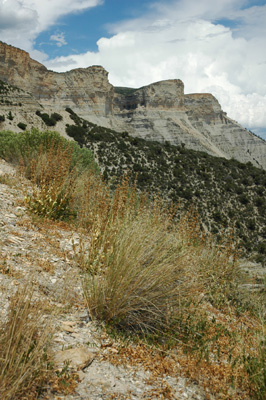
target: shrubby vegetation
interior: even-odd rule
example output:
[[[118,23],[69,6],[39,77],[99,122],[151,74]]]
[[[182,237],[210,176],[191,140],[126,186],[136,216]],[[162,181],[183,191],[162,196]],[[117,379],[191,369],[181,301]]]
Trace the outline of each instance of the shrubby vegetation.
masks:
[[[49,131],[42,132],[37,129],[31,129],[33,130],[20,133],[16,133],[9,131],[0,131],[0,157],[4,158],[7,161],[18,165],[19,163],[28,164],[33,160],[38,158],[39,151],[46,152],[50,148],[52,143],[58,147],[60,145],[64,148],[68,147],[71,151],[71,167],[74,165],[78,165],[79,170],[84,170],[91,167],[97,171],[98,167],[94,161],[93,153],[87,149],[83,149],[74,141],[70,142],[61,136],[57,132]]]
[[[265,371],[265,292],[248,292],[243,285],[247,280],[238,268],[237,251],[232,237],[228,236],[218,245],[202,233],[195,211],[181,212],[174,206],[170,207],[158,196],[152,201],[147,195],[138,193],[136,185],[130,183],[130,177],[126,174],[115,183],[107,183],[99,176],[89,150],[80,148],[76,143],[68,142],[52,131],[43,133],[35,130],[18,134],[0,132],[0,156],[17,163],[23,159],[21,171],[33,182],[33,190],[26,201],[30,210],[44,218],[64,219],[80,229],[80,246],[74,249],[83,277],[84,294],[91,317],[103,323],[114,334],[134,335],[144,350],[143,342],[156,345],[152,351],[169,356],[171,349],[175,350],[175,364],[178,362],[186,376],[198,381],[217,399],[240,400],[244,398],[264,399],[266,394]],[[171,155],[171,146],[153,143],[152,151],[160,160],[161,170],[169,172],[167,160],[161,154]],[[239,170],[250,169],[245,185],[249,185],[250,175],[253,181],[264,178],[254,169],[231,160],[231,176],[238,177]],[[140,139],[130,138],[126,133],[121,135],[136,149],[132,162],[142,169]],[[192,152],[194,170],[196,165],[207,181],[213,184],[214,171],[210,176],[201,159],[195,164],[196,154]],[[178,177],[182,168],[179,162],[181,155],[188,155],[186,148],[181,148],[173,155]],[[214,210],[215,219],[221,224],[226,217],[216,202]],[[104,132],[91,125],[93,143],[98,144],[97,134],[103,141]],[[12,380],[6,379],[13,389],[15,366],[8,362]],[[7,324],[0,338],[6,338],[13,324]],[[104,142],[105,148],[112,148],[113,138],[107,135],[109,139]],[[14,346],[12,360],[16,360],[20,350],[19,346]],[[24,367],[28,372],[36,360],[29,358],[30,365]],[[259,197],[264,189],[256,186],[256,192]],[[251,231],[254,226],[254,214],[250,219]],[[128,346],[121,346],[121,355],[127,351]],[[206,155],[201,156],[209,162],[214,161]],[[195,196],[191,187],[191,198]],[[192,166],[188,163],[186,171]],[[229,178],[230,190],[232,182]],[[17,317],[19,323],[23,320]]]
[[[114,90],[115,88],[115,93],[121,94],[126,96],[129,95],[133,94],[137,89],[125,87],[115,87]]]
[[[52,113],[50,117],[49,114],[45,113],[41,113],[38,109],[36,112],[36,115],[40,117],[47,126],[55,126],[57,122],[62,120],[62,116],[60,114],[56,113]]]
[[[82,145],[92,150],[100,166],[105,179],[115,182],[117,178],[122,176],[126,169],[137,175],[137,186],[139,190],[155,193],[159,191],[165,200],[183,204],[183,209],[188,209],[193,205],[199,214],[203,229],[213,233],[219,238],[223,236],[224,232],[233,229],[242,249],[243,256],[248,257],[252,256],[255,260],[262,263],[266,263],[266,254],[262,245],[265,241],[264,229],[266,224],[266,171],[255,167],[250,163],[244,164],[233,159],[229,160],[212,156],[205,153],[188,149],[183,146],[173,146],[168,143],[163,144],[158,142],[146,141],[137,137],[132,137],[126,133],[118,133],[109,129],[98,126],[82,119],[70,110],[75,125],[71,125],[66,128],[67,133]]]
[[[13,116],[11,111],[10,110],[7,117],[11,122],[14,118],[14,116]]]
[[[20,122],[16,125],[22,130],[25,131],[27,126],[25,123]]]

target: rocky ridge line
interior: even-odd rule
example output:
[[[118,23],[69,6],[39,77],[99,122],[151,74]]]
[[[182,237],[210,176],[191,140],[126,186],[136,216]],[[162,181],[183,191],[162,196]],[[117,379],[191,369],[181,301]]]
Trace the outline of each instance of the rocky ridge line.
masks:
[[[172,144],[179,145],[183,142],[188,148],[204,151],[212,155],[228,158],[235,158],[242,162],[251,162],[258,167],[266,169],[266,142],[256,136],[228,117],[223,110],[215,97],[210,94],[184,94],[184,83],[178,79],[162,81],[134,90],[129,93],[117,90],[109,83],[107,70],[100,66],[95,66],[75,69],[64,73],[57,73],[50,71],[40,63],[31,59],[28,53],[0,42],[0,79],[30,93],[34,100],[46,110],[53,110],[61,113],[67,107],[72,108],[77,114],[93,123],[116,130],[120,132],[127,131],[132,135],[141,137],[149,140],[168,141]],[[24,102],[21,107],[14,107],[14,113],[21,114]],[[62,133],[64,131],[62,123],[58,130]],[[32,114],[36,111],[33,105]],[[10,129],[15,126],[11,122]],[[1,129],[7,126],[2,124]]]

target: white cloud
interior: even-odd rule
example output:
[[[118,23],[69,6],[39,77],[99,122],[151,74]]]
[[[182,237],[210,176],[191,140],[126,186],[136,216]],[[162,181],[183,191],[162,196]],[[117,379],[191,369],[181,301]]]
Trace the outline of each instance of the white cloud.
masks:
[[[53,41],[55,41],[57,46],[59,47],[63,47],[62,46],[67,44],[66,40],[65,39],[64,33],[62,32],[58,33],[57,33],[50,36],[50,40]]]
[[[216,2],[209,0],[176,0],[171,2],[163,1],[155,3],[148,14],[139,19],[127,21],[114,25],[110,29],[113,35],[109,38],[101,38],[98,42],[98,52],[88,52],[84,54],[58,58],[45,63],[52,69],[59,71],[96,64],[102,64],[109,72],[110,82],[115,85],[137,87],[159,80],[176,78],[183,79],[185,86],[185,92],[211,92],[217,97],[223,108],[231,117],[247,127],[257,127],[266,126],[266,57],[264,48],[266,40],[265,24],[266,16],[266,6],[245,8],[246,0],[220,0]],[[225,26],[221,23],[225,18],[232,21],[232,27]]]
[[[158,0],[151,5],[147,14],[138,19],[127,20],[109,27],[111,38],[100,38],[97,43],[99,51],[80,54],[73,54],[47,61],[44,54],[33,49],[33,42],[39,33],[55,25],[61,16],[102,4],[104,0],[0,0],[0,39],[29,51],[32,57],[41,61],[49,68],[59,72],[79,67],[87,67],[94,64],[103,65],[109,72],[110,81],[113,85],[139,87],[159,80],[178,78],[184,81],[186,93],[193,92],[210,92],[215,95],[228,115],[248,128],[266,127],[266,57],[265,53],[266,31],[266,5],[254,6],[254,1],[242,0],[220,0],[215,2],[211,0]],[[57,31],[51,38],[60,46],[66,43],[64,35]]]
[[[0,0],[0,36],[1,40],[30,52],[33,57],[33,53],[37,59],[41,61],[48,57],[44,54],[34,50],[34,41],[39,34],[55,24],[60,17],[72,13],[80,12],[86,9],[102,4],[104,0]]]

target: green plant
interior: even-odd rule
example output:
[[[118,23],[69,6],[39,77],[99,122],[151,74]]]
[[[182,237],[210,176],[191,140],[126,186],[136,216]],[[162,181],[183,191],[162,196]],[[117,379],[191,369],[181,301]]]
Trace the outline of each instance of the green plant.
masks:
[[[48,131],[42,132],[37,129],[31,129],[33,130],[19,133],[16,133],[8,131],[0,131],[0,157],[4,158],[7,161],[17,164],[22,163],[26,169],[30,165],[32,160],[38,158],[40,147],[41,145],[43,153],[50,148],[52,142],[58,145],[61,143],[63,147],[71,146],[72,156],[71,166],[76,165],[80,172],[86,169],[90,169],[91,168],[98,172],[99,169],[95,162],[91,151],[85,148],[81,148],[74,142],[70,142],[61,136],[56,132]],[[26,174],[29,176],[30,172]]]
[[[20,122],[16,125],[22,130],[25,131],[27,126],[25,123]]]
[[[55,126],[58,121],[62,120],[62,116],[60,114],[56,113],[52,113],[50,117],[49,114],[45,113],[41,113],[40,110],[37,110],[36,113],[36,115],[40,117],[47,126]]]
[[[51,116],[51,118],[55,120],[56,121],[61,121],[63,118],[60,114],[56,113],[52,113]]]
[[[266,396],[266,339],[265,335],[261,337],[260,334],[258,338],[257,336],[256,351],[255,349],[248,354],[245,352],[243,356],[243,360],[246,371],[248,375],[254,397],[259,400],[264,400]]]
[[[13,116],[11,111],[9,111],[7,118],[12,121],[14,118],[14,116]]]

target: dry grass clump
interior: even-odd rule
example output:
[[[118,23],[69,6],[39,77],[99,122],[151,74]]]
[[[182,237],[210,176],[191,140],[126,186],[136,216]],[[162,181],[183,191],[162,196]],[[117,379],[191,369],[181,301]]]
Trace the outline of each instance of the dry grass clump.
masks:
[[[150,202],[145,197],[139,199],[134,188],[130,188],[128,177],[124,177],[113,196],[103,182],[91,177],[86,181],[87,187],[81,200],[84,205],[80,218],[83,244],[80,248],[79,261],[84,271],[84,294],[92,317],[105,322],[110,326],[132,332],[145,333],[146,338],[161,343],[164,350],[178,346],[178,361],[187,376],[197,381],[219,399],[242,399],[244,395],[262,400],[266,394],[265,365],[265,348],[261,326],[255,316],[244,312],[243,296],[247,296],[239,286],[242,278],[237,262],[237,249],[232,236],[226,237],[219,245],[201,233],[197,216],[191,211],[179,218],[179,223],[173,217],[176,211],[165,207],[157,200]],[[117,357],[121,357],[120,350]]]
[[[7,322],[1,324],[0,331],[0,398],[4,400],[19,399],[35,399],[37,394],[47,380],[49,375],[47,357],[47,347],[49,343],[51,332],[49,323],[44,320],[44,314],[41,303],[37,301],[33,301],[33,293],[32,288],[28,286],[15,294],[11,300]]]
[[[57,144],[53,141],[50,147],[44,151],[41,146],[39,150],[39,156],[37,160],[31,160],[30,171],[28,171],[29,177],[35,185],[32,194],[26,198],[29,208],[34,213],[52,219],[68,219],[73,213],[73,195],[75,191],[75,185],[77,176],[77,172],[76,168],[71,168],[72,156],[73,150],[70,146],[66,146],[62,143]]]
[[[215,299],[220,303],[225,295],[225,288],[230,286],[233,276],[237,276],[237,269],[228,246],[224,249],[208,244],[205,238],[200,234],[198,221],[194,215],[184,215],[177,224],[173,219],[176,210],[163,206],[157,198],[151,203],[144,197],[139,199],[134,188],[130,187],[128,177],[124,177],[112,197],[102,181],[97,181],[91,176],[87,182],[87,190],[84,190],[81,223],[88,235],[87,248],[83,247],[79,256],[79,262],[87,272],[84,282],[84,292],[92,316],[117,326],[145,330],[164,330],[192,303],[196,305],[204,297]]]
[[[184,288],[190,286],[186,276],[181,277],[182,262],[184,255],[181,244],[172,234],[166,234],[162,227],[166,222],[156,223],[148,212],[137,216],[133,219],[125,217],[121,223],[117,225],[116,232],[111,237],[106,231],[107,243],[103,243],[102,250],[93,269],[94,273],[88,273],[85,285],[85,295],[92,315],[99,319],[119,325],[125,325],[132,328],[136,327],[144,329],[161,326],[166,323],[168,317],[176,306],[182,299]]]

